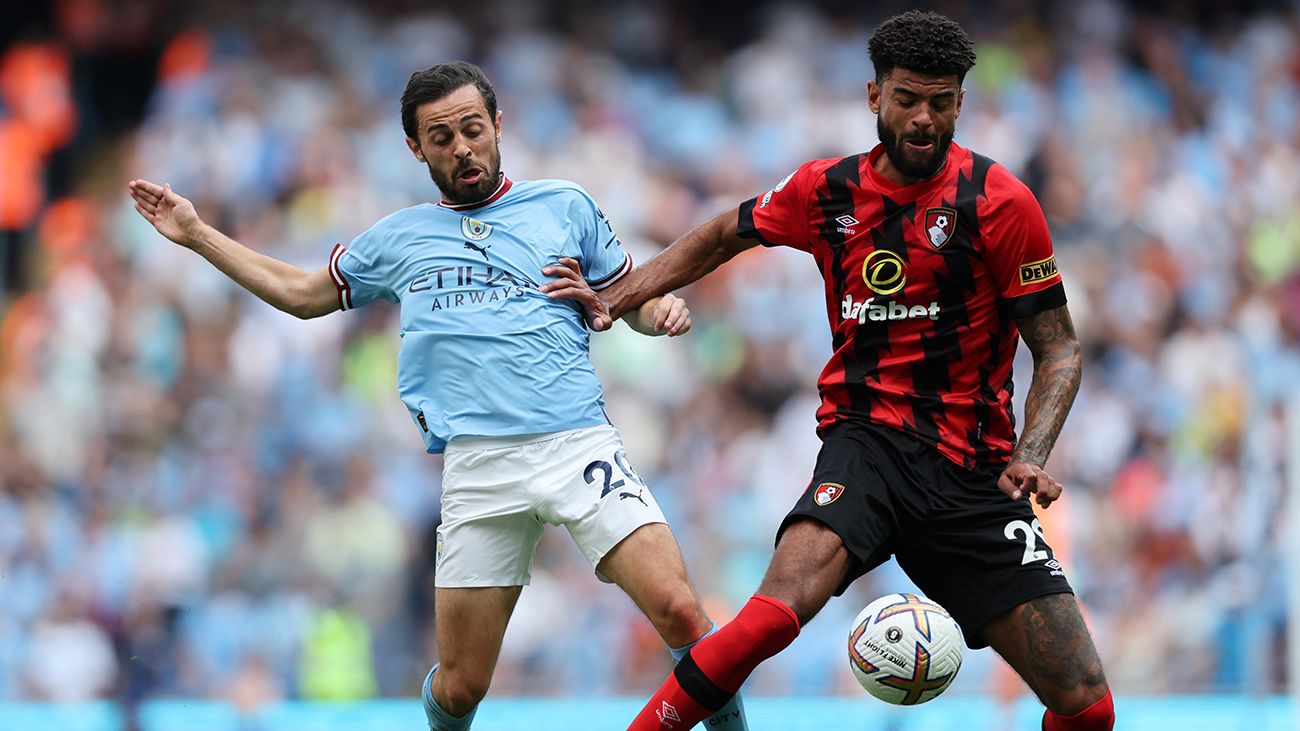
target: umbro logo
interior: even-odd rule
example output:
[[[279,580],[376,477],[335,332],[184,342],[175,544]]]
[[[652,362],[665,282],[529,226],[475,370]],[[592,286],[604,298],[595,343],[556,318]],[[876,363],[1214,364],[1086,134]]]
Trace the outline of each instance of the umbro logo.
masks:
[[[855,234],[856,230],[852,228],[860,223],[854,216],[845,214],[834,219],[839,226],[837,229],[838,232],[851,235]]]
[[[681,717],[675,707],[666,701],[663,701],[660,709],[657,709],[656,714],[660,721],[662,726],[670,728],[674,728],[675,724],[681,721]]]

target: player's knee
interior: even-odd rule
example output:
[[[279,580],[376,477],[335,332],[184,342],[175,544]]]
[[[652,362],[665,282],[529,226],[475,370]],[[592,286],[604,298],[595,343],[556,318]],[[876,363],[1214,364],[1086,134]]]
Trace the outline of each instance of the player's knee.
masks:
[[[666,642],[673,647],[681,646],[697,640],[709,631],[712,625],[699,602],[691,591],[666,592],[652,609],[650,619]]]
[[[1099,678],[1086,680],[1085,683],[1068,690],[1056,688],[1051,689],[1043,699],[1047,707],[1055,713],[1062,716],[1071,716],[1081,713],[1090,708],[1109,693],[1109,687],[1105,680]]]
[[[454,716],[464,716],[473,710],[485,697],[490,685],[490,676],[483,675],[449,672],[445,668],[440,668],[437,676],[442,692],[436,699],[446,712]]]

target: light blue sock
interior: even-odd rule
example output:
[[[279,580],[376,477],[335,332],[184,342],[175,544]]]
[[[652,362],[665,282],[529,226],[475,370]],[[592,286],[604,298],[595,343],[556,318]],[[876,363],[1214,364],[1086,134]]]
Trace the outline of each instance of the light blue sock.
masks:
[[[706,726],[711,729],[721,729],[725,731],[748,731],[748,727],[741,695],[739,691],[725,705],[706,720]],[[704,637],[679,648],[669,648],[675,661],[680,661],[694,645],[718,630],[718,626],[714,622],[711,629]]]
[[[429,672],[422,686],[422,693],[424,709],[428,720],[430,731],[465,731],[469,729],[478,707],[461,717],[452,716],[438,704],[432,693],[432,680],[438,666],[436,662]]]

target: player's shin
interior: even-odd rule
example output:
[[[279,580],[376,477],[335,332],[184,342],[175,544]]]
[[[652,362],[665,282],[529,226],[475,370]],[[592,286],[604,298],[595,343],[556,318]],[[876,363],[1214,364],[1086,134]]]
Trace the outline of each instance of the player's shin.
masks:
[[[430,731],[465,731],[470,728],[474,717],[477,711],[477,707],[463,716],[458,717],[450,714],[439,705],[432,692],[432,682],[439,665],[435,663],[427,675],[422,686],[423,705],[429,725]]]
[[[724,729],[728,731],[749,731],[741,694],[738,690],[720,709],[705,718],[710,729]],[[680,662],[686,657],[691,649],[704,639],[719,631],[715,622],[711,630],[703,637],[682,647],[669,649],[675,661]]]
[[[630,725],[628,731],[654,731],[658,729],[687,729],[715,713],[727,703],[760,662],[778,653],[791,643],[799,632],[799,623],[794,611],[776,599],[756,594],[729,624],[702,640],[683,657],[673,672]]]

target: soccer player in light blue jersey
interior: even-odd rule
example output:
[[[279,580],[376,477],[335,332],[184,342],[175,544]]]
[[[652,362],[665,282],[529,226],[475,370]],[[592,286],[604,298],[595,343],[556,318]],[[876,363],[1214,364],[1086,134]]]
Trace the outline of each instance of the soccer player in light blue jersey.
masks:
[[[489,686],[509,617],[529,576],[543,524],[564,525],[599,577],[624,589],[678,658],[714,628],[689,582],[680,551],[650,490],[632,468],[618,433],[605,416],[602,389],[588,356],[588,334],[579,305],[540,288],[561,281],[566,289],[602,289],[626,274],[633,265],[606,216],[580,187],[564,180],[512,181],[502,174],[499,149],[503,121],[490,81],[472,63],[445,63],[411,75],[400,109],[407,143],[415,158],[426,165],[442,199],[396,211],[330,254],[328,265],[313,273],[250,250],[200,220],[191,202],[164,185],[136,179],[128,184],[137,209],[165,238],[191,249],[262,300],[300,318],[312,318],[382,299],[400,303],[399,393],[430,453],[444,453],[442,518],[437,537],[436,628],[441,656],[422,684],[426,714],[433,731],[467,729]],[[641,334],[678,336],[690,328],[690,315],[682,299],[666,294],[629,313],[624,320]],[[731,731],[748,728],[738,699],[711,718],[710,727]]]

